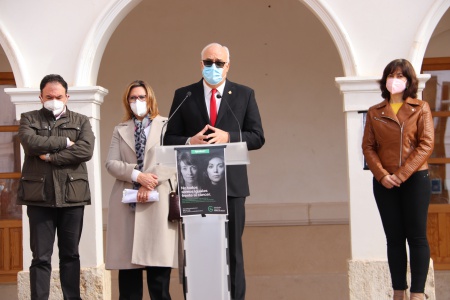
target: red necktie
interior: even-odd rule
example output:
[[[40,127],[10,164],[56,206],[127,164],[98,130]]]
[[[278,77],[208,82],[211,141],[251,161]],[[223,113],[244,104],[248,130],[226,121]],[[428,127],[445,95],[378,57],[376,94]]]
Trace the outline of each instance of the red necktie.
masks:
[[[217,120],[217,115],[216,102],[215,95],[217,91],[216,89],[212,89],[211,93],[210,104],[210,122],[212,126],[215,126],[216,118]]]

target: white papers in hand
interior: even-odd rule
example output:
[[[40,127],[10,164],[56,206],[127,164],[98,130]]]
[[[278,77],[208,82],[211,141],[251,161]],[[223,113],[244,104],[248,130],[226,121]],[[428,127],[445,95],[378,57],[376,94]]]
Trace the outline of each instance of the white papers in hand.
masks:
[[[123,194],[122,203],[136,203],[137,201],[137,194],[138,190],[130,189],[124,189]],[[155,190],[154,190],[149,193],[149,197],[147,201],[145,202],[152,202],[159,201],[159,193]]]

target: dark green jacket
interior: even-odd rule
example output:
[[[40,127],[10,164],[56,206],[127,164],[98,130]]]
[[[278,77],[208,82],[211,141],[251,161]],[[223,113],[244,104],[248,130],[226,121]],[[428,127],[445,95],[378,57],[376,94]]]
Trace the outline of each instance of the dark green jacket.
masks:
[[[18,191],[17,204],[22,205],[30,205],[52,207],[63,207],[91,204],[91,200],[86,163],[90,160],[93,154],[95,138],[88,117],[71,111],[66,108],[66,112],[60,119],[56,120],[52,113],[44,108],[21,114],[19,133],[19,138],[25,153],[25,159],[23,165],[21,178]],[[38,156],[50,153],[50,162],[46,162]],[[67,137],[76,144],[67,148]]]

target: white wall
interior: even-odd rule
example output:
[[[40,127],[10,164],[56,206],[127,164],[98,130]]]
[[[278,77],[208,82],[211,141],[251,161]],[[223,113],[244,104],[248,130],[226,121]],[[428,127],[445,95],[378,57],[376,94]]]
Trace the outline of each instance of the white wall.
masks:
[[[401,57],[410,59],[416,69],[420,67],[420,61],[415,61],[415,59],[421,60],[423,56],[420,56],[427,46],[429,30],[433,31],[435,25],[439,22],[440,12],[443,8],[447,9],[449,0],[423,1],[414,5],[407,1],[393,1],[389,0],[365,1],[334,0],[325,2],[329,10],[335,13],[347,35],[348,41],[353,51],[357,74],[345,74],[349,76],[380,76],[387,63],[394,59]]]
[[[18,0],[14,1],[0,1],[0,21],[4,36],[0,35],[0,40],[6,41],[10,37],[11,46],[16,51],[15,56],[17,63],[21,68],[22,74],[16,74],[20,79],[21,87],[34,87],[38,86],[41,78],[50,73],[62,74],[69,85],[73,85],[75,81],[78,59],[84,45],[83,41],[89,33],[93,23],[112,0],[80,1],[62,1],[42,0],[35,7],[27,0]],[[43,25],[49,22],[43,29]],[[76,24],[76,26],[69,25]]]

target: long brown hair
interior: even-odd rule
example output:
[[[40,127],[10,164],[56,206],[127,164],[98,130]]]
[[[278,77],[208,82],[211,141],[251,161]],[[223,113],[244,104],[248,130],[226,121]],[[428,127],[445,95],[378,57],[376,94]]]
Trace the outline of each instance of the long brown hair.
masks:
[[[135,80],[127,86],[123,96],[122,101],[125,110],[125,114],[122,121],[127,121],[131,119],[134,115],[130,107],[130,104],[128,99],[132,89],[138,87],[143,87],[146,91],[147,96],[146,98],[147,106],[149,109],[150,119],[154,119],[159,113],[158,107],[155,95],[153,90],[147,82],[140,80]]]

